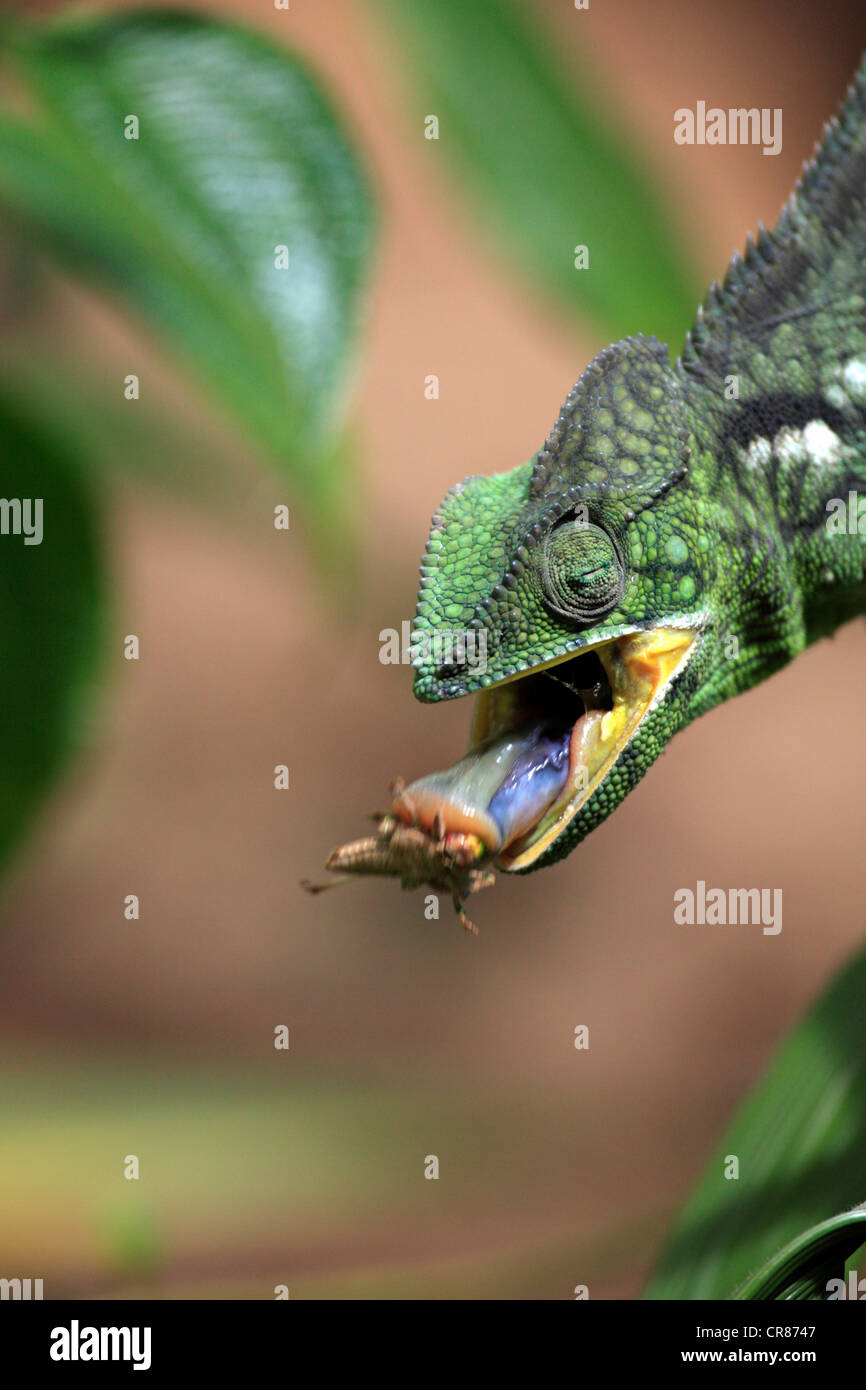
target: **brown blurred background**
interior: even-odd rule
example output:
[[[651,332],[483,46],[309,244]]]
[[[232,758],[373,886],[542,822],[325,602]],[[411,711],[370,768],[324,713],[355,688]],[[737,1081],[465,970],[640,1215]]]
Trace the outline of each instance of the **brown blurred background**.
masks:
[[[728,1118],[781,1035],[863,937],[862,881],[864,750],[851,694],[866,670],[863,623],[854,624],[771,681],[684,732],[625,805],[561,866],[524,879],[505,879],[473,904],[481,939],[464,937],[443,900],[440,922],[425,921],[422,896],[370,881],[312,900],[297,888],[336,843],[361,833],[396,772],[410,777],[453,760],[466,739],[470,706],[424,707],[413,702],[409,669],[380,665],[378,632],[411,616],[428,517],[446,489],[466,473],[503,470],[537,450],[573,380],[604,342],[569,323],[511,272],[432,157],[375,11],[359,0],[295,1],[287,14],[263,4],[201,4],[208,13],[234,13],[306,55],[331,88],[372,168],[385,211],[351,413],[361,444],[356,528],[363,549],[350,613],[334,610],[306,561],[300,499],[238,458],[228,505],[212,505],[126,481],[107,495],[116,581],[113,648],[89,746],[51,803],[5,896],[0,952],[3,1136],[0,1140],[0,1273],[44,1276],[47,1293],[271,1297],[276,1282],[298,1297],[566,1297],[582,1282],[594,1297],[635,1297],[674,1216]],[[862,4],[608,0],[579,13],[562,0],[532,6],[567,53],[587,54],[663,174],[708,282],[761,219],[771,224],[866,46]],[[42,315],[71,353],[85,335],[111,371],[143,370],[206,431],[215,429],[184,376],[106,302],[58,280]],[[784,151],[674,146],[671,113],[697,101],[784,108]],[[696,882],[783,888],[782,934],[673,925],[672,893]],[[300,523],[287,535],[273,530],[271,507],[287,499]],[[141,661],[121,660],[123,634],[140,635]],[[140,1155],[141,1181],[123,1182],[125,1154]],[[273,766],[290,765],[291,791],[273,790]],[[290,1025],[291,1051],[274,1051],[273,1028]],[[124,920],[123,898],[140,895],[141,921]],[[424,1155],[439,1155],[441,1180],[424,1181]],[[589,1052],[572,1047],[577,1023],[590,1025]],[[437,373],[442,398],[425,401],[424,376]]]

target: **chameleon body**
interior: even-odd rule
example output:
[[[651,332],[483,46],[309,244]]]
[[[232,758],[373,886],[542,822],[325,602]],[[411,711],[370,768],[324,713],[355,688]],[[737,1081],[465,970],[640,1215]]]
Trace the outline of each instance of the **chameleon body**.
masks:
[[[777,224],[732,259],[722,284],[712,284],[676,364],[654,338],[635,336],[605,349],[583,372],[538,456],[507,474],[467,478],[447,495],[431,524],[416,615],[415,695],[426,702],[476,695],[471,751],[455,768],[420,779],[396,797],[391,814],[411,825],[477,835],[498,867],[518,872],[538,869],[564,857],[617,807],[679,730],[721,702],[752,687],[866,607],[866,61]],[[466,631],[484,642],[485,668],[469,662],[435,638]]]

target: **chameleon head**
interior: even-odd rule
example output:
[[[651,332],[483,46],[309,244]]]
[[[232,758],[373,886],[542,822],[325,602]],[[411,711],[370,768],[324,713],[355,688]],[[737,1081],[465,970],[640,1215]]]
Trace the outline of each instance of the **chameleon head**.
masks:
[[[393,815],[428,828],[437,818],[449,830],[477,835],[501,869],[516,871],[534,869],[561,857],[612,811],[686,719],[693,683],[688,679],[702,645],[711,564],[705,503],[691,485],[688,465],[692,444],[677,378],[661,343],[637,337],[615,345],[595,359],[572,390],[545,445],[533,461],[504,475],[470,478],[450,491],[432,522],[413,633],[416,696],[428,702],[475,694],[469,753],[449,769],[422,777],[395,797]]]

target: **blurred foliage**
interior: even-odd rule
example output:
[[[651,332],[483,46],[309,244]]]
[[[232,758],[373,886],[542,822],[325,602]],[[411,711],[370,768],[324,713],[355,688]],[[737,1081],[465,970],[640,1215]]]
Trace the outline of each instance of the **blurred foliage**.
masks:
[[[150,1205],[138,1198],[133,1189],[122,1195],[125,1199],[106,1211],[101,1222],[107,1272],[125,1281],[143,1277],[152,1278],[159,1272],[167,1258],[165,1241]]]
[[[156,325],[250,433],[303,488],[310,520],[322,526],[336,504],[328,465],[336,433],[335,394],[342,384],[358,317],[358,296],[372,243],[372,209],[361,171],[328,102],[304,66],[251,32],[181,13],[148,11],[101,17],[64,18],[48,25],[8,28],[0,52],[36,106],[27,120],[7,112],[0,123],[0,200],[11,215],[66,265],[97,280]],[[278,247],[287,247],[288,265],[278,267]]]
[[[843,1276],[846,1257],[863,1242],[865,1212],[848,1210],[866,1198],[866,951],[846,967],[781,1048],[763,1080],[748,1099],[719,1144],[698,1187],[680,1216],[646,1296],[655,1299],[708,1299],[729,1297],[742,1286],[736,1297],[813,1297],[817,1279]],[[725,1179],[726,1158],[731,1154],[739,1159],[739,1179]]]
[[[77,743],[84,717],[82,705],[92,675],[102,633],[104,597],[102,569],[93,499],[75,461],[59,438],[22,416],[20,404],[8,399],[0,392],[0,428],[3,438],[3,508],[30,505],[30,529],[38,519],[37,503],[41,502],[42,543],[28,544],[25,535],[11,533],[16,524],[27,524],[25,509],[17,521],[13,510],[3,517],[11,532],[0,537],[0,851],[0,864],[5,864],[67,753]]]
[[[222,1059],[205,1064],[176,1056],[101,1055],[87,1051],[59,1057],[25,1051],[0,1065],[0,1163],[4,1196],[0,1209],[0,1246],[7,1269],[28,1268],[37,1254],[46,1298],[104,1296],[273,1298],[273,1285],[286,1282],[295,1298],[513,1298],[533,1287],[539,1296],[569,1299],[578,1280],[594,1286],[617,1281],[658,1237],[658,1223],[626,1216],[578,1244],[562,1222],[562,1202],[541,1203],[526,1224],[517,1215],[528,1185],[537,1183],[537,1134],[561,1134],[563,1093],[536,1094],[490,1082],[479,1088],[440,1087],[431,1076],[391,1079],[300,1068],[275,1052],[266,1065]],[[579,1210],[583,1199],[566,1146],[545,1168],[545,1182]],[[424,1180],[424,1160],[433,1136],[442,1164],[439,1181]],[[128,1154],[139,1159],[139,1179],[123,1177]],[[515,1113],[525,1121],[515,1134]]]
[[[688,247],[680,244],[677,216],[660,177],[586,61],[556,51],[554,33],[545,17],[513,0],[460,0],[460,4],[420,4],[415,0],[380,0],[389,31],[404,41],[400,52],[408,64],[421,133],[421,113],[439,118],[439,138],[427,147],[453,162],[462,189],[486,216],[488,244],[508,251],[519,268],[546,290],[559,311],[591,318],[606,342],[640,331],[669,342],[675,357],[704,291]],[[574,247],[587,246],[590,269],[574,268]]]
[[[237,467],[242,441],[207,415],[196,419],[167,400],[164,392],[147,389],[135,404],[134,421],[130,424],[130,404],[118,389],[117,363],[92,354],[73,363],[60,352],[35,345],[20,349],[14,356],[0,360],[0,380],[25,419],[38,419],[56,436],[74,441],[76,465],[97,490],[118,476],[147,483],[197,504],[228,502],[236,507],[244,492],[262,480],[262,457],[256,457],[249,471]]]
[[[336,406],[354,342],[361,288],[373,240],[373,213],[361,169],[327,100],[303,65],[258,37],[232,25],[172,12],[152,11],[99,17],[90,13],[30,25],[6,19],[0,31],[0,62],[16,83],[0,117],[0,205],[4,212],[3,247],[9,262],[30,272],[35,249],[91,280],[156,326],[171,347],[180,351],[253,441],[303,493],[306,526],[316,552],[350,526],[345,480],[348,455]],[[95,540],[97,523],[87,476],[107,458],[149,463],[151,474],[220,472],[219,447],[205,459],[164,406],[125,401],[123,371],[97,382],[77,360],[54,372],[45,352],[36,371],[32,348],[4,353],[5,396],[17,403],[6,424],[6,498],[41,498],[46,536],[40,546],[4,538],[0,551],[3,733],[0,738],[0,861],[23,829],[72,744],[82,676],[93,665],[102,606]],[[288,248],[288,268],[278,268],[279,246]],[[22,309],[13,275],[13,308]]]

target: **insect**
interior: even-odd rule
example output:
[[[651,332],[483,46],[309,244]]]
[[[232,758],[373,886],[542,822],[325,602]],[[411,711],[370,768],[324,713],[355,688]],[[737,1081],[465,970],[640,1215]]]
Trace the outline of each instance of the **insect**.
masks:
[[[343,845],[334,850],[326,861],[325,869],[343,876],[321,884],[303,880],[302,885],[309,893],[318,893],[360,876],[386,876],[399,878],[404,890],[413,890],[425,885],[450,894],[456,914],[467,932],[478,936],[478,929],[464,912],[465,898],[494,885],[494,874],[483,867],[491,854],[476,834],[446,830],[441,817],[436,818],[431,830],[388,813],[376,813],[377,830],[375,834]],[[405,814],[411,815],[411,798],[407,801],[404,780],[397,778],[390,788]]]

